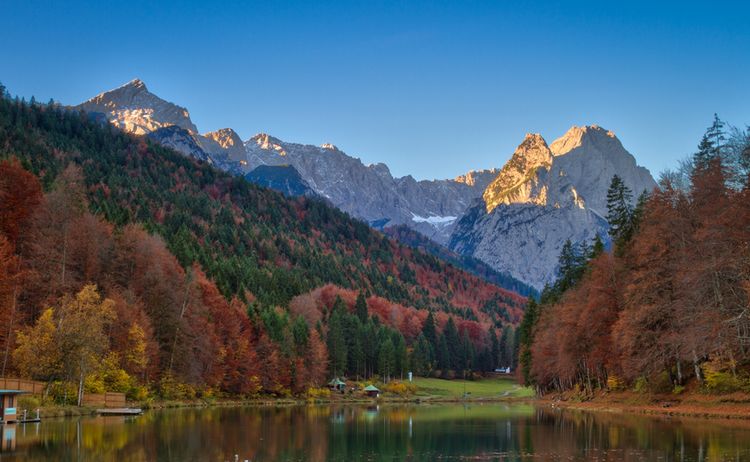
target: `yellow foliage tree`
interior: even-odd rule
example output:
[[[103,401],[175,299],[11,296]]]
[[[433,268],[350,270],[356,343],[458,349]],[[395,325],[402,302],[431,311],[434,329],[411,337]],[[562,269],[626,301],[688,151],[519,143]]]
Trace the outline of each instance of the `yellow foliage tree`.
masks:
[[[59,309],[55,311],[58,315],[58,344],[62,352],[63,368],[69,379],[77,377],[79,382],[78,399],[78,406],[82,402],[85,377],[97,367],[102,357],[109,347],[109,339],[106,333],[106,329],[111,322],[115,320],[114,301],[107,299],[102,300],[95,285],[87,284],[75,297],[67,296],[62,297]]]
[[[134,374],[143,377],[147,369],[148,363],[147,344],[145,332],[137,323],[133,323],[128,331],[127,342],[128,349],[124,352],[123,363],[124,368]]]
[[[51,380],[62,377],[78,381],[78,406],[81,404],[86,376],[98,368],[103,357],[109,348],[109,339],[107,335],[107,327],[115,320],[114,302],[108,299],[102,300],[94,284],[85,285],[75,296],[66,295],[61,298],[58,307],[46,309],[33,328],[18,332],[17,345],[14,356],[18,368],[22,375],[40,380]]]
[[[61,351],[58,345],[57,327],[54,320],[54,309],[48,308],[42,314],[34,325],[17,332],[16,342],[17,346],[13,355],[16,366],[21,376],[38,380],[50,381],[60,377],[62,370],[62,364]]]
[[[114,352],[109,352],[103,359],[95,372],[87,377],[85,381],[85,388],[87,392],[98,393],[109,391],[127,393],[133,385],[133,381],[130,375],[120,367],[120,358],[118,354]]]

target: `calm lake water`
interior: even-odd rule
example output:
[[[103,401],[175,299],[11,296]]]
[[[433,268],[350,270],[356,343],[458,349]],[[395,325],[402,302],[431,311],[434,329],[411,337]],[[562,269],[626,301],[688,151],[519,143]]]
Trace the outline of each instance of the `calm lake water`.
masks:
[[[522,404],[496,404],[390,406],[325,406],[224,408],[153,411],[135,418],[107,417],[64,419],[49,419],[41,423],[0,427],[3,434],[1,461],[233,461],[236,453],[241,461],[432,461],[436,460],[497,461],[691,461],[750,460],[750,422],[736,421],[684,420],[555,410]]]

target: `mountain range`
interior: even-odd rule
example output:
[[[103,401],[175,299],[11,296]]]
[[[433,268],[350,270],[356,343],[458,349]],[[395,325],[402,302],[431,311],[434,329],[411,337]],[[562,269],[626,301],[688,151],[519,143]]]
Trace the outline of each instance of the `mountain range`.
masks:
[[[502,168],[469,172],[454,179],[416,180],[412,176],[394,177],[384,163],[367,165],[330,143],[317,146],[285,142],[268,134],[260,133],[243,142],[231,127],[200,134],[186,109],[164,100],[149,91],[141,80],[136,79],[116,89],[102,93],[75,108],[102,115],[114,125],[132,133],[146,135],[156,142],[288,195],[318,195],[340,209],[378,229],[406,226],[459,254],[482,261],[498,272],[511,276],[537,289],[555,279],[558,253],[566,239],[578,244],[599,235],[607,240],[606,193],[613,174],[619,175],[636,196],[657,186],[648,170],[640,166],[612,132],[597,126],[573,127],[549,146],[540,134],[528,135]]]

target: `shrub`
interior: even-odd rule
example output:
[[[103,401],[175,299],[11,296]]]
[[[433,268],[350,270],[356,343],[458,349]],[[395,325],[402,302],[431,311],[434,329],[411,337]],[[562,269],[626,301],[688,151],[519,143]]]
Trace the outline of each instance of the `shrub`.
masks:
[[[747,391],[750,386],[749,382],[733,373],[729,370],[736,365],[726,361],[722,361],[720,358],[714,357],[702,365],[702,369],[704,377],[703,388],[710,393],[730,393],[738,391]]]
[[[709,368],[705,368],[704,373],[704,386],[707,391],[714,393],[729,393],[742,390],[743,388],[743,381],[728,372],[713,370]]]
[[[669,373],[667,371],[663,371],[656,375],[649,383],[649,391],[656,393],[669,393],[673,388],[673,384],[670,377]]]
[[[126,398],[131,401],[135,401],[140,402],[147,401],[149,398],[149,393],[147,388],[139,385],[135,385],[128,390],[126,394]]]
[[[634,387],[634,391],[638,393],[645,393],[648,389],[648,382],[646,378],[642,376],[635,381]]]
[[[19,413],[21,412],[20,410],[24,409],[30,412],[34,411],[39,408],[41,404],[39,399],[32,396],[21,396],[18,400],[17,408],[19,409]]]
[[[607,380],[607,388],[612,391],[621,391],[625,389],[625,384],[623,380],[615,375],[610,375]]]
[[[199,395],[201,399],[203,399],[207,401],[212,401],[216,400],[217,396],[217,391],[210,387],[208,387],[200,391]]]
[[[305,395],[310,399],[317,399],[326,398],[330,397],[331,393],[330,389],[326,388],[321,388],[309,387]]]
[[[134,381],[128,373],[120,367],[120,362],[119,355],[111,351],[101,362],[96,371],[85,379],[85,392],[90,393],[94,393],[117,392],[126,393],[132,388]]]
[[[404,382],[393,381],[381,387],[384,392],[391,393],[401,396],[405,396],[410,395],[415,393],[417,388],[416,385],[404,383]]]
[[[54,403],[62,405],[73,405],[77,404],[77,397],[78,389],[74,383],[57,381],[50,384],[49,389],[49,395],[52,399]]]
[[[84,392],[88,394],[102,394],[106,392],[105,384],[103,380],[100,376],[96,375],[91,375],[85,378],[84,385]]]
[[[158,389],[159,396],[163,399],[168,400],[192,400],[196,398],[196,391],[194,387],[188,384],[181,383],[175,380],[173,376],[166,374],[159,382]]]

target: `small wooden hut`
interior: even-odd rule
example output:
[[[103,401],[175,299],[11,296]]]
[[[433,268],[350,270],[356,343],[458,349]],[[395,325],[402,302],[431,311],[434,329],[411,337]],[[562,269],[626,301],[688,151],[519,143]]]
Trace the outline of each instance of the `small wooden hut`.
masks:
[[[0,423],[11,423],[17,421],[17,412],[18,395],[28,393],[22,390],[6,389],[0,389]]]
[[[380,390],[373,385],[368,385],[368,386],[364,388],[364,390],[365,394],[369,397],[377,398],[379,396]]]
[[[346,386],[345,382],[344,382],[337,377],[335,378],[329,382],[328,387],[333,391],[335,391],[343,393],[345,390]]]

